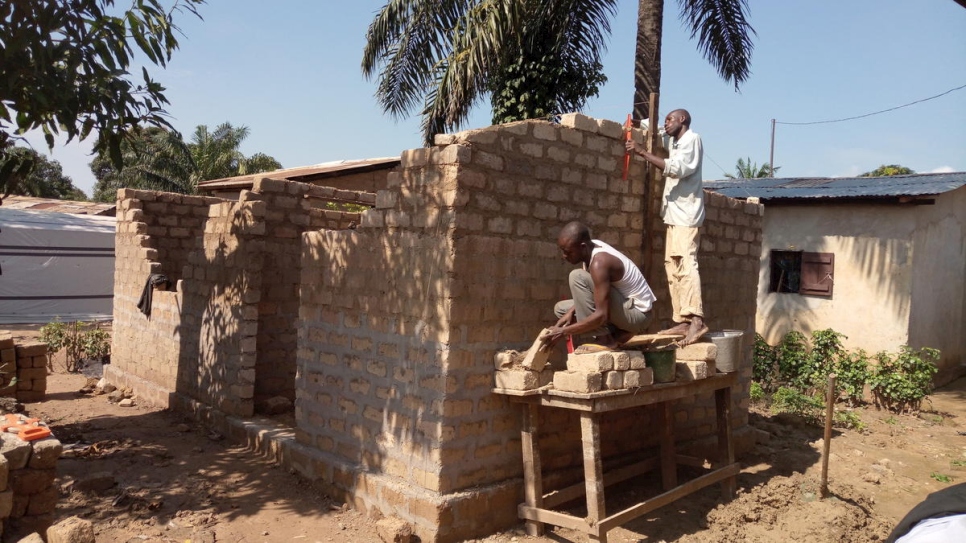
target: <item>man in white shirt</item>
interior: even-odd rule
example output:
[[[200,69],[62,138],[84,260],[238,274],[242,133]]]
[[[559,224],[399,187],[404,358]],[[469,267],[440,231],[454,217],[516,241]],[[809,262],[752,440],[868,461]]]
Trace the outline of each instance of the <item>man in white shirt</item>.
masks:
[[[545,343],[552,345],[567,335],[585,335],[594,337],[593,343],[605,349],[616,349],[636,334],[641,333],[646,329],[655,297],[639,269],[628,257],[608,244],[592,238],[589,228],[583,224],[575,221],[564,226],[556,240],[562,256],[568,263],[581,266],[570,273],[569,281],[572,299],[562,301],[556,304],[555,311],[558,321],[542,338]]]
[[[664,125],[665,146],[669,149],[669,157],[665,159],[648,152],[632,140],[626,141],[627,152],[634,152],[664,172],[665,180],[661,212],[667,227],[665,250],[665,265],[669,284],[673,313],[672,318],[676,325],[659,333],[685,336],[678,344],[687,345],[695,342],[708,331],[704,318],[697,254],[700,238],[699,228],[705,217],[702,171],[703,148],[700,136],[690,129],[691,116],[685,109],[677,109],[667,115]]]

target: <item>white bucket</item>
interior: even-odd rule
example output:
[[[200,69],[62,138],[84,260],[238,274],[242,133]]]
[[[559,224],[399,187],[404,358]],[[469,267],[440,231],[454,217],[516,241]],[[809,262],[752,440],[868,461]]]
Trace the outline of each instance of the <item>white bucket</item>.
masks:
[[[737,371],[741,355],[741,345],[744,332],[739,330],[726,330],[718,332],[711,332],[706,334],[717,347],[717,355],[715,364],[717,372],[728,373]]]

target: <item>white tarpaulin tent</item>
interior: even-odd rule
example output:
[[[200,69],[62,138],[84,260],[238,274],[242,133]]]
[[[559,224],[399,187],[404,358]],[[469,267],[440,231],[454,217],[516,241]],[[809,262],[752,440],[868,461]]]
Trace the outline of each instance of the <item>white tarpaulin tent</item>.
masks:
[[[112,217],[7,209],[0,206],[0,324],[45,323],[59,316],[62,321],[111,319],[113,304],[114,246],[116,219]]]

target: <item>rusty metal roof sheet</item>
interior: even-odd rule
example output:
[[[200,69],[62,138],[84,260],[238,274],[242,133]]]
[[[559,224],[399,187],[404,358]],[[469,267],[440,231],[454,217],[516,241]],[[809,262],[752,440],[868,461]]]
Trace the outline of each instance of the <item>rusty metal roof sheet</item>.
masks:
[[[877,177],[819,178],[776,178],[705,181],[704,188],[733,198],[742,199],[756,197],[762,200],[843,199],[897,198],[907,196],[918,196],[937,195],[958,189],[966,184],[966,172],[953,172],[951,173],[915,174]]]
[[[13,209],[88,215],[115,216],[116,205],[112,203],[50,199],[16,195],[11,195],[3,198],[2,207],[6,209]]]
[[[306,182],[338,176],[377,170],[390,169],[400,164],[400,157],[388,157],[357,160],[342,160],[301,167],[282,169],[269,172],[204,181],[198,184],[198,190],[204,192],[225,189],[250,189],[256,177],[266,177],[270,178]]]

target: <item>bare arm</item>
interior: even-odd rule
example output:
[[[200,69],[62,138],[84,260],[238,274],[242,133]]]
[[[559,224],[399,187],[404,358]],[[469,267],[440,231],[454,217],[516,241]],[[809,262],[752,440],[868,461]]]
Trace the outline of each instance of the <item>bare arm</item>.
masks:
[[[568,324],[561,325],[561,323],[568,322],[561,318],[555,326],[550,328],[551,332],[547,336],[547,342],[554,344],[565,335],[576,335],[597,329],[610,322],[609,307],[610,290],[612,282],[621,278],[624,272],[622,263],[612,255],[606,254],[600,254],[592,261],[589,272],[594,283],[594,293],[595,311],[586,318],[582,320]]]
[[[666,167],[666,163],[664,158],[658,156],[648,152],[635,141],[631,140],[626,142],[625,146],[627,151],[636,154],[640,156],[650,163],[659,168],[663,171]]]

